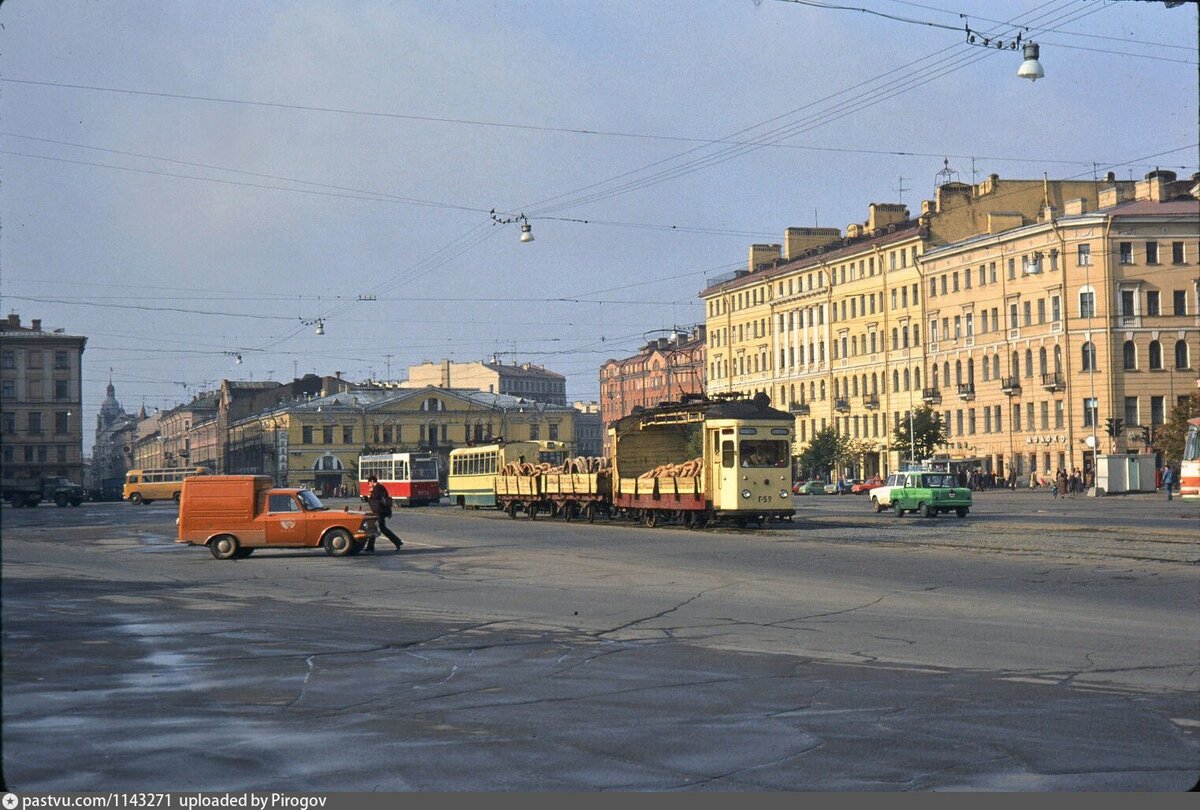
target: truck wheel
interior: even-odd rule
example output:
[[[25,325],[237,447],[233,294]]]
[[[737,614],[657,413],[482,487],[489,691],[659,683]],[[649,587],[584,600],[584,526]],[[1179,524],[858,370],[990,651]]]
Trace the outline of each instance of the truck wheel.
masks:
[[[963,518],[967,516],[969,509],[964,507],[960,507],[955,510],[956,514],[959,518]]]
[[[880,504],[877,498],[872,497],[872,505],[876,513],[880,513],[884,510],[884,506]]]
[[[79,507],[82,503],[82,499],[77,498],[70,501],[72,507]]]
[[[647,509],[645,513],[643,521],[645,526],[649,528],[655,528],[658,524],[658,511],[653,509]]]
[[[143,499],[141,494],[135,492],[130,495],[129,500],[131,504],[138,505],[142,503]]]
[[[936,518],[938,514],[937,508],[932,504],[925,504],[923,509],[923,513],[924,517],[929,518]]]
[[[893,511],[897,517],[902,517],[905,511],[899,501],[893,502]]]
[[[593,523],[596,515],[596,502],[589,502],[584,508],[583,516],[585,521],[588,523]]]
[[[538,512],[538,505],[534,502],[530,502],[526,509],[527,518],[530,520],[536,520]]]
[[[63,508],[68,505],[68,496],[64,493],[59,493],[55,495],[54,501],[57,507]]]
[[[575,505],[573,501],[566,501],[563,505],[561,510],[562,512],[563,518],[566,522],[570,522],[574,519]]]
[[[354,544],[353,537],[345,529],[335,528],[326,534],[322,542],[327,555],[335,557],[340,557],[349,555]]]
[[[32,495],[34,496],[29,496],[26,500],[26,506],[33,508],[34,507],[38,506],[41,500],[40,496]]]
[[[508,503],[505,509],[506,512],[511,519],[515,519],[520,509],[519,502],[513,501]]]
[[[212,539],[209,543],[209,547],[213,557],[220,560],[234,559],[238,556],[240,548],[238,540],[233,535],[221,535]]]

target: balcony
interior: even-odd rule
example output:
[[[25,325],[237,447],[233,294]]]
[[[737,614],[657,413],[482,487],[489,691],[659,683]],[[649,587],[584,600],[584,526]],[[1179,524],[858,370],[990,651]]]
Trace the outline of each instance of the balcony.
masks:
[[[922,401],[928,405],[934,405],[941,404],[942,398],[939,388],[925,388],[922,392]]]
[[[809,416],[811,411],[809,403],[799,403],[793,402],[789,407],[790,412],[798,416]]]
[[[975,387],[974,383],[960,383],[957,387],[959,397],[965,402],[969,402],[975,400]]]
[[[835,399],[834,406],[835,411],[842,413],[849,413],[851,409],[848,399]]]
[[[863,403],[864,407],[870,410],[875,410],[879,408],[879,399],[878,394],[873,393],[863,395]]]
[[[1062,372],[1054,372],[1052,373],[1046,373],[1042,374],[1042,387],[1049,392],[1060,392],[1065,390],[1065,380]]]
[[[1002,378],[1001,383],[1001,388],[1002,392],[1009,396],[1019,396],[1022,392],[1022,387],[1019,379],[1016,375]]]

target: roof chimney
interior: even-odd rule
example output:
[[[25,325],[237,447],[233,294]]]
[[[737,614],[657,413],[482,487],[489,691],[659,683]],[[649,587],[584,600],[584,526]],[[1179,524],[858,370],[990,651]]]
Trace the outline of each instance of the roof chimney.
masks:
[[[782,248],[780,244],[752,244],[749,249],[749,258],[748,269],[752,273],[761,265],[772,262],[782,257]]]
[[[31,329],[36,332],[41,332],[41,319],[31,319]]]
[[[451,379],[450,366],[450,361],[447,359],[442,361],[441,367],[440,384],[440,388],[450,388]]]

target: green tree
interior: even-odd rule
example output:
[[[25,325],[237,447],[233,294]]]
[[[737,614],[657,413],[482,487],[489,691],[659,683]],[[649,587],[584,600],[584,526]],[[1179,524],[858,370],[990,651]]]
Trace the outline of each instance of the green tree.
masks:
[[[811,477],[816,477],[828,471],[837,465],[844,451],[844,440],[833,427],[828,427],[814,433],[807,447],[800,453],[799,460],[801,470]]]
[[[893,435],[891,450],[900,452],[903,459],[915,452],[914,462],[931,457],[938,446],[944,445],[947,441],[946,428],[939,413],[929,406],[922,406],[912,411],[912,431],[908,419],[902,418]]]
[[[1162,451],[1164,462],[1176,467],[1180,463],[1187,430],[1187,420],[1200,416],[1200,395],[1192,394],[1174,406],[1166,423],[1157,428],[1154,438],[1154,445]]]
[[[872,454],[874,449],[874,443],[860,438],[845,438],[842,442],[842,447],[837,462],[840,467],[846,467],[852,465],[858,466],[868,454]]]

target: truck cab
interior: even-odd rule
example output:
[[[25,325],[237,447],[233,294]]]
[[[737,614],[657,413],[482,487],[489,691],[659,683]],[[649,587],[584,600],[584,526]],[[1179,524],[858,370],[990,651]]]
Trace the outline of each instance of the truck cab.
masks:
[[[258,548],[323,548],[331,556],[351,556],[360,553],[366,542],[378,534],[377,519],[372,515],[346,508],[340,511],[328,509],[311,490],[296,488],[275,488],[268,476],[198,476],[184,479],[181,495],[177,543],[207,546],[216,559],[234,559],[248,557]]]

